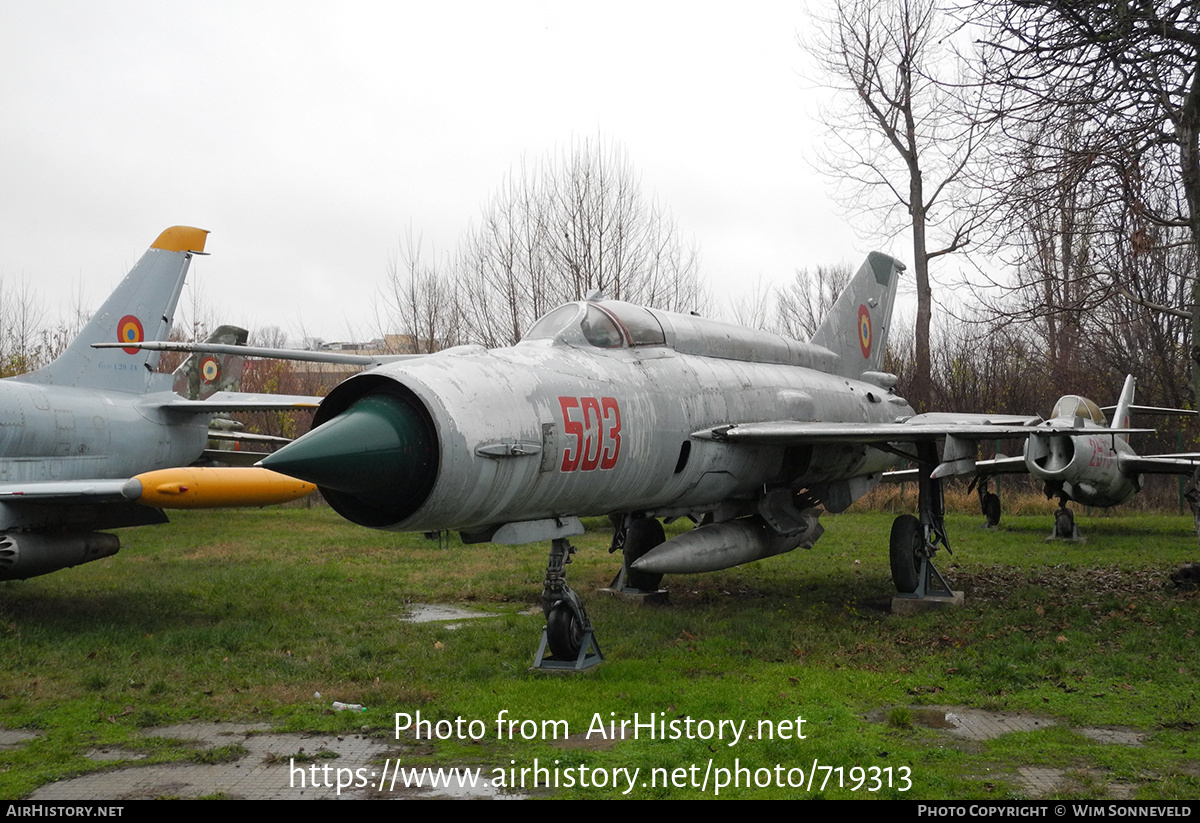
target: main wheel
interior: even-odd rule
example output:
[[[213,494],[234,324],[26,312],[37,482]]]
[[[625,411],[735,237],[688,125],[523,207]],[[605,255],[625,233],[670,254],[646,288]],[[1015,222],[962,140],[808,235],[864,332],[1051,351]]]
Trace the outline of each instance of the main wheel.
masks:
[[[1059,538],[1065,539],[1074,537],[1075,530],[1073,512],[1069,509],[1064,507],[1057,510],[1055,517],[1055,535]]]
[[[549,647],[554,657],[563,660],[574,660],[578,658],[583,639],[583,626],[576,611],[565,601],[561,601],[552,608],[547,621],[547,639]]]
[[[982,508],[986,523],[988,527],[994,527],[998,525],[1001,517],[1001,505],[999,497],[993,493],[988,493],[984,495],[982,502]]]
[[[644,591],[657,591],[664,575],[632,570],[632,563],[665,541],[665,533],[661,522],[654,518],[638,518],[630,521],[627,528],[623,557],[627,572],[625,582],[627,587]]]
[[[895,519],[891,530],[889,555],[893,581],[897,590],[902,593],[911,593],[917,590],[920,580],[919,574],[923,557],[921,553],[924,541],[920,521],[913,515],[901,515]]]

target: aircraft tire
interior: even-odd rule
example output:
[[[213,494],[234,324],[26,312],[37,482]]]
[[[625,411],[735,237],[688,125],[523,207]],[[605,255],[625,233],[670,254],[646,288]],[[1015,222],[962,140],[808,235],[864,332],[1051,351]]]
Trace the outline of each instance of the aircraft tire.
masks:
[[[1057,537],[1064,539],[1074,537],[1074,533],[1075,527],[1073,513],[1070,509],[1063,507],[1058,510],[1055,515],[1055,533]]]
[[[637,518],[631,520],[628,525],[623,553],[623,557],[627,571],[625,581],[626,587],[643,591],[655,591],[659,589],[664,574],[635,571],[631,567],[633,563],[652,549],[665,542],[665,533],[661,522],[654,518]]]
[[[565,601],[561,601],[552,608],[547,621],[547,642],[553,656],[560,660],[577,660],[582,645],[583,629],[582,623],[576,611]]]
[[[982,505],[983,513],[985,517],[985,521],[988,527],[993,527],[998,526],[1001,518],[1001,505],[999,497],[993,493],[988,493],[984,495]]]
[[[912,515],[901,515],[895,519],[891,530],[889,555],[893,582],[898,591],[905,594],[915,592],[919,585],[919,571],[921,563],[921,557],[919,553],[923,543],[922,529],[919,519]]]

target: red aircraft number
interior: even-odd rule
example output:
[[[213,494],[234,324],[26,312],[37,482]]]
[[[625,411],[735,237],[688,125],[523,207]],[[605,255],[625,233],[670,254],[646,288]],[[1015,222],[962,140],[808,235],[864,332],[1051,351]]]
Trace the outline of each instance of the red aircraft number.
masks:
[[[1087,438],[1092,448],[1092,453],[1089,463],[1089,467],[1096,467],[1105,470],[1109,470],[1113,462],[1112,451],[1103,441],[1093,437]]]
[[[610,397],[559,397],[564,429],[569,439],[563,454],[561,468],[563,472],[603,470],[613,469],[617,462],[621,445],[621,417],[617,399]]]

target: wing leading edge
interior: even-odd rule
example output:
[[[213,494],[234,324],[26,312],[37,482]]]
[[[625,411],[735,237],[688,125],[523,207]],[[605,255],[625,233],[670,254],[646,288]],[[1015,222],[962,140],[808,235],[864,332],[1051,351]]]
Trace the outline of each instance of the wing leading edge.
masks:
[[[691,437],[738,445],[796,446],[818,444],[858,444],[898,452],[896,444],[944,442],[942,461],[932,472],[933,479],[977,473],[976,445],[979,440],[1024,438],[1037,434],[1097,434],[1097,428],[1045,426],[1040,418],[1016,415],[949,414],[936,413],[915,416],[903,422],[878,424],[832,423],[801,421],[776,421],[722,425],[694,432]],[[1145,432],[1149,429],[1102,429],[1103,436]],[[1017,470],[1006,463],[989,467],[994,472]]]

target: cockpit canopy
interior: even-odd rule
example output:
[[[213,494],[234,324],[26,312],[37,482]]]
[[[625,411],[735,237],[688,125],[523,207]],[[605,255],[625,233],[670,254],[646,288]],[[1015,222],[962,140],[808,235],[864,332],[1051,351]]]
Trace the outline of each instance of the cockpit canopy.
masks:
[[[612,300],[588,300],[560,306],[539,319],[522,339],[521,344],[541,343],[578,348],[596,348],[609,350],[658,347],[670,349],[679,354],[747,362],[791,365],[831,372],[841,368],[836,354],[823,347],[790,339],[776,334],[688,314],[648,309],[634,304]]]
[[[1060,398],[1051,412],[1051,418],[1056,419],[1060,418],[1073,419],[1077,417],[1091,420],[1100,425],[1107,426],[1107,419],[1100,409],[1092,400],[1074,395],[1067,395]]]
[[[539,319],[523,338],[522,342],[533,340],[560,340],[566,343],[585,344],[600,348],[619,348],[625,346],[660,346],[666,344],[666,338],[661,325],[651,312],[642,307],[618,301],[589,302],[565,304]],[[575,339],[581,333],[582,340]]]

